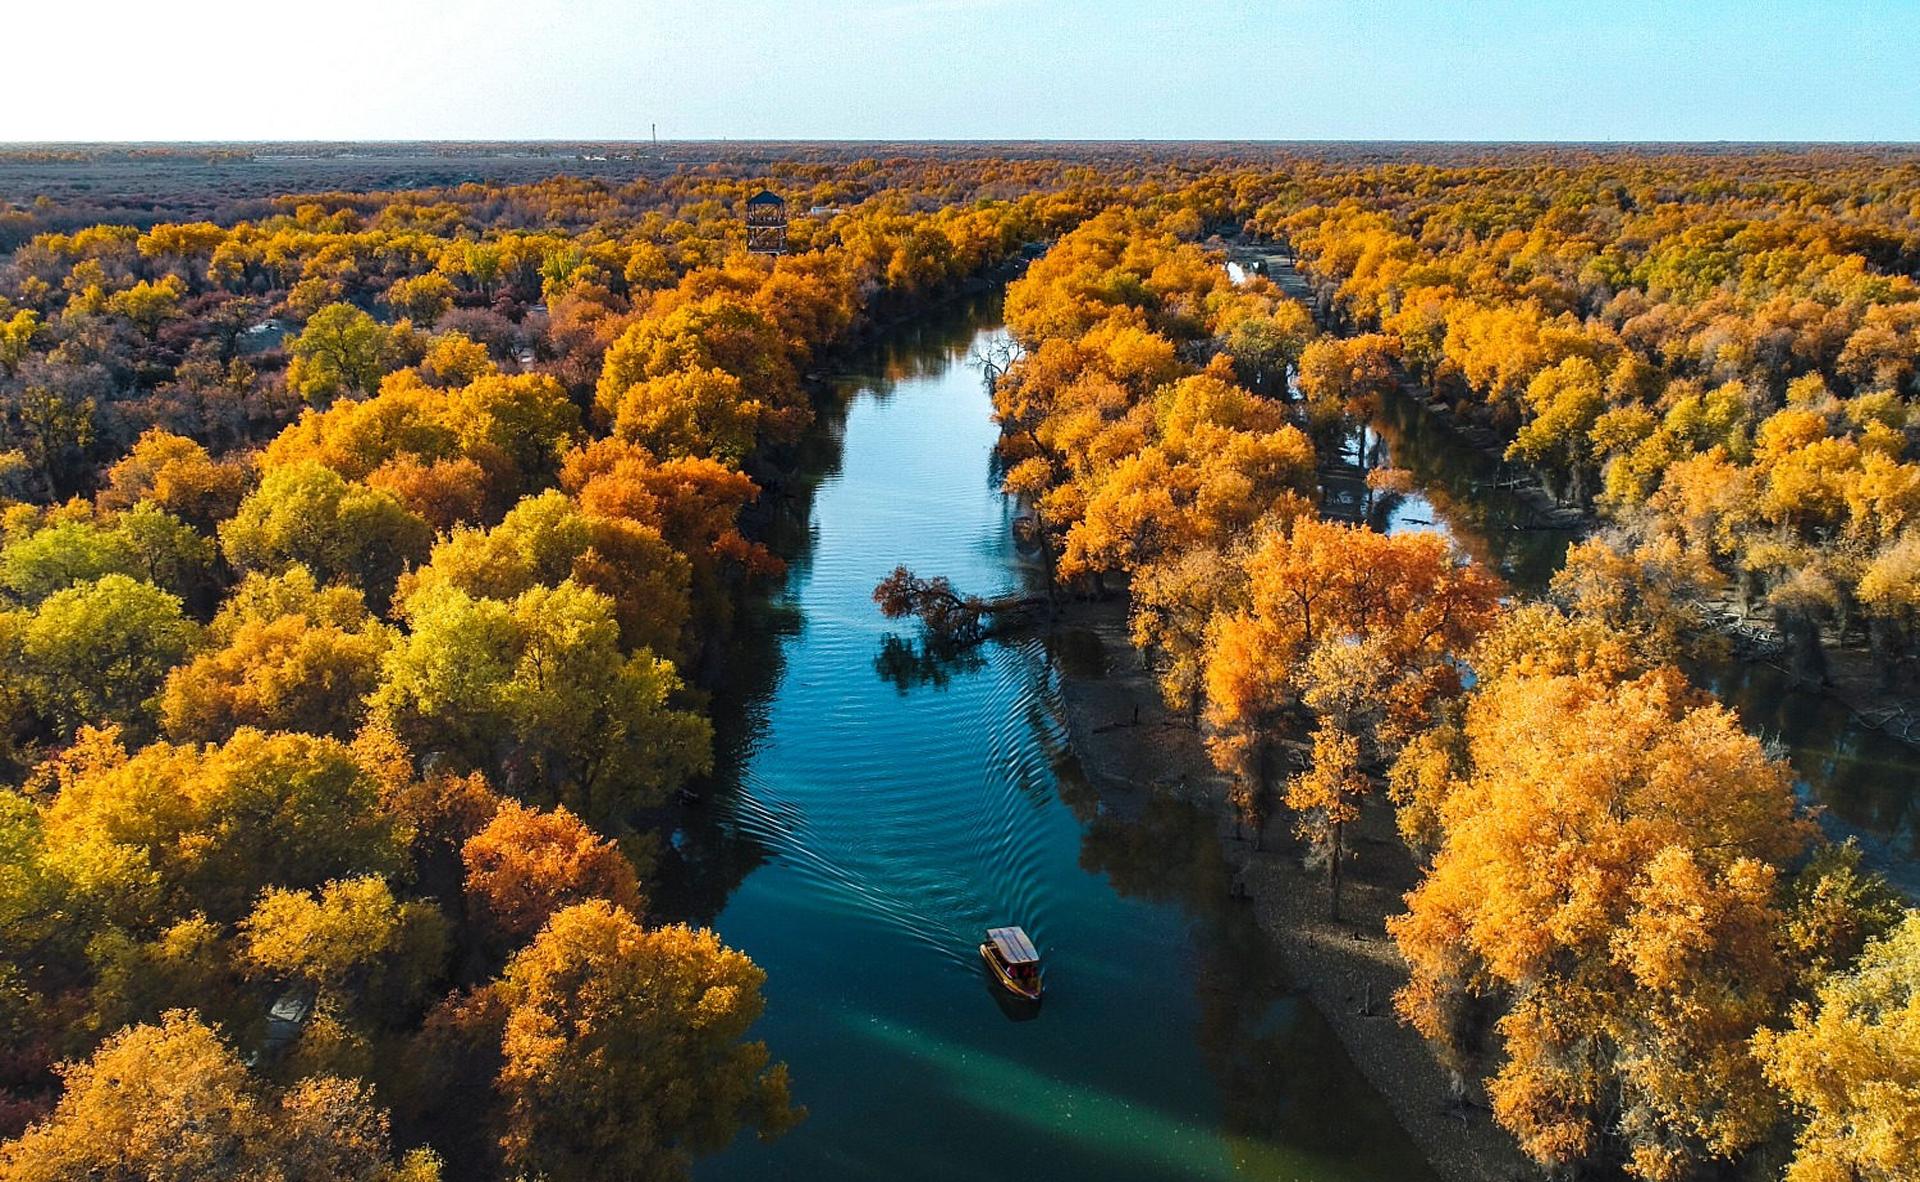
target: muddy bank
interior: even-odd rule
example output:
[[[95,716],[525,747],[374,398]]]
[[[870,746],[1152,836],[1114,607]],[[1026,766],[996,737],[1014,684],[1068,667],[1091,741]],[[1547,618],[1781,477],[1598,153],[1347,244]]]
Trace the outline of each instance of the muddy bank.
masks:
[[[1393,1017],[1391,995],[1406,979],[1405,968],[1384,930],[1386,917],[1402,910],[1401,896],[1414,883],[1417,867],[1394,831],[1385,802],[1372,802],[1353,839],[1358,854],[1343,893],[1344,922],[1328,921],[1325,876],[1307,868],[1282,816],[1272,820],[1262,851],[1236,833],[1227,804],[1227,781],[1213,768],[1191,721],[1168,713],[1141,656],[1129,643],[1123,600],[1063,608],[1054,628],[1060,652],[1061,685],[1072,745],[1085,774],[1099,784],[1129,793],[1166,791],[1206,805],[1218,820],[1219,838],[1262,928],[1280,949],[1295,988],[1309,997],[1334,1029],[1350,1056],[1441,1176],[1451,1182],[1506,1182],[1538,1176],[1504,1131],[1495,1126],[1478,1083],[1459,1079],[1440,1063],[1424,1039]]]

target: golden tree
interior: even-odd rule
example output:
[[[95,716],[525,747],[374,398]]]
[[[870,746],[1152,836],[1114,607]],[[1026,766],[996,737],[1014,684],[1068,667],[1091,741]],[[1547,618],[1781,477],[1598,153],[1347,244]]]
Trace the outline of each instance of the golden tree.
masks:
[[[1920,1175],[1920,987],[1920,912],[1909,911],[1903,923],[1885,938],[1870,945],[1853,968],[1833,976],[1821,985],[1814,1005],[1797,1007],[1789,1030],[1759,1032],[1754,1046],[1770,1081],[1780,1088],[1803,1120],[1786,1182],[1891,1182]]]
[[[1267,793],[1273,745],[1290,714],[1337,715],[1333,725],[1351,730],[1363,724],[1366,763],[1402,742],[1429,718],[1436,699],[1459,689],[1452,654],[1464,650],[1494,618],[1500,584],[1477,567],[1460,561],[1444,537],[1426,532],[1386,536],[1367,529],[1299,516],[1286,529],[1270,531],[1245,561],[1249,608],[1223,612],[1213,621],[1206,677],[1210,746],[1218,765],[1242,778],[1242,797],[1258,803]],[[1319,707],[1308,701],[1309,660],[1321,645],[1349,645],[1329,652],[1321,669]],[[1340,772],[1313,785],[1355,787],[1354,777]]]
[[[1812,829],[1798,814],[1789,774],[1723,707],[1708,703],[1669,668],[1618,685],[1588,676],[1508,675],[1479,689],[1466,717],[1470,768],[1439,803],[1442,843],[1427,878],[1408,897],[1408,913],[1389,925],[1412,973],[1398,1000],[1401,1013],[1425,1034],[1458,1049],[1473,1006],[1504,1003],[1496,1026],[1505,1056],[1491,1086],[1496,1117],[1542,1165],[1571,1165],[1611,1149],[1641,1178],[1678,1179],[1700,1160],[1730,1157],[1764,1136],[1775,1112],[1745,1043],[1777,1010],[1794,979],[1777,937],[1785,922],[1777,868],[1805,847]]]
[[[565,906],[599,897],[637,915],[641,910],[640,886],[632,864],[614,843],[601,837],[564,808],[542,813],[508,800],[489,823],[462,846],[461,857],[465,867],[465,891],[487,923],[511,941],[529,937]]]
[[[685,1178],[694,1154],[722,1148],[744,1125],[769,1138],[791,1126],[801,1115],[790,1106],[785,1065],[770,1065],[764,1044],[741,1041],[764,1005],[759,991],[764,975],[745,955],[726,947],[711,932],[677,925],[648,930],[611,902],[580,903],[556,913],[530,945],[517,954],[494,989],[505,1012],[497,1087],[505,1109],[500,1143],[512,1167],[562,1182],[608,1177],[669,1180]]]
[[[213,1178],[247,1182],[434,1182],[440,1165],[430,1152],[414,1151],[396,1163],[390,1156],[387,1115],[373,1105],[368,1085],[329,1077],[306,1078],[277,1096],[252,1077],[238,1056],[192,1013],[173,1011],[156,1025],[129,1027],[103,1044],[90,1060],[64,1068],[65,1091],[54,1113],[0,1150],[0,1176],[12,1182],[79,1182],[93,1179],[193,1182]]]

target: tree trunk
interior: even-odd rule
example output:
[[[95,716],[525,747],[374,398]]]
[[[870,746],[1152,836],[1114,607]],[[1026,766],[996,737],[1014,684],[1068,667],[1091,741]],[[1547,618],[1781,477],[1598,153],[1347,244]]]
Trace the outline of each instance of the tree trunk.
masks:
[[[1268,783],[1270,756],[1269,744],[1263,740],[1256,742],[1251,803],[1254,848],[1256,852],[1264,850],[1264,838],[1265,818],[1264,807]]]
[[[1344,823],[1337,823],[1332,826],[1331,847],[1329,861],[1329,918],[1337,924],[1341,919],[1341,900]]]
[[[1818,620],[1810,613],[1797,610],[1782,610],[1777,613],[1778,626],[1788,644],[1790,669],[1794,677],[1819,686],[1828,683],[1828,665],[1821,638]]]

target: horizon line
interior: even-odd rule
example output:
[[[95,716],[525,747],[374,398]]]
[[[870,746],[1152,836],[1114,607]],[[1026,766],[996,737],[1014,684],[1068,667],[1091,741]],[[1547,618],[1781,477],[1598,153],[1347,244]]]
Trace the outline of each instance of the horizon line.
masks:
[[[1741,139],[1737,138],[1557,139],[1305,137],[1291,138],[1175,137],[837,137],[742,137],[634,138],[584,136],[537,138],[444,138],[422,137],[267,139],[247,138],[202,139],[68,139],[0,140],[0,149],[38,147],[252,146],[410,145],[527,146],[714,144],[785,144],[790,145],[859,144],[993,145],[1008,144],[1089,145],[1118,144],[1165,145],[1233,145],[1278,146],[1301,144],[1552,146],[1759,146],[1920,147],[1920,139]]]

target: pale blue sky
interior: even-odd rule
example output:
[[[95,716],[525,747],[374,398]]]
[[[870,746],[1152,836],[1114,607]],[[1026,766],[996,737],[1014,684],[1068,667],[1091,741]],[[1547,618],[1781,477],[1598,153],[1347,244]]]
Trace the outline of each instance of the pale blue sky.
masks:
[[[643,138],[654,121],[665,138],[1790,139],[1920,140],[1920,0],[1521,2],[1517,0],[815,0],[809,3],[757,0],[6,0],[8,94],[0,105],[0,139]]]

